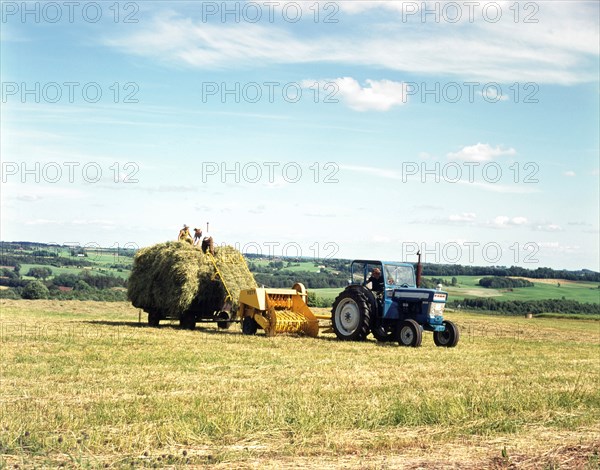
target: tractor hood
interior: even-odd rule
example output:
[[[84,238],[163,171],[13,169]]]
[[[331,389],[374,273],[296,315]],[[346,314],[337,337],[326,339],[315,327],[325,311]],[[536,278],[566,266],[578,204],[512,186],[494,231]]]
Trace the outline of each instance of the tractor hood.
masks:
[[[397,301],[412,302],[446,302],[448,296],[447,292],[433,289],[411,288],[397,288],[388,290],[393,292],[391,294],[392,299]],[[390,296],[387,289],[386,291],[386,296]]]

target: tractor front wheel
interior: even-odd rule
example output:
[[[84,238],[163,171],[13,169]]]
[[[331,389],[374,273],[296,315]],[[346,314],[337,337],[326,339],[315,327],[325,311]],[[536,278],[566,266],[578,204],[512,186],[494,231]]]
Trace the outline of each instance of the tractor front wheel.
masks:
[[[409,319],[402,322],[398,330],[398,341],[399,345],[403,346],[412,347],[420,347],[422,340],[422,331],[420,326],[415,320]]]
[[[454,323],[450,321],[444,321],[443,324],[445,326],[445,330],[440,332],[437,331],[433,333],[434,342],[436,346],[443,347],[455,347],[459,340],[459,336],[460,336],[458,327]]]
[[[335,299],[332,309],[332,325],[337,338],[341,340],[360,341],[364,340],[370,332],[371,313],[366,296],[355,289],[346,289]]]

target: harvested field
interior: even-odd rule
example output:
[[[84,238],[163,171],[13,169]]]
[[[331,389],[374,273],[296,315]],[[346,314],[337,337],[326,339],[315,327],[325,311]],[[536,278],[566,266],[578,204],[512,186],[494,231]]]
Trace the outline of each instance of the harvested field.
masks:
[[[451,312],[448,316],[462,327],[462,341],[454,350],[435,348],[430,335],[425,336],[422,348],[414,349],[375,343],[343,343],[326,334],[321,338],[242,336],[236,328],[218,332],[213,326],[195,331],[183,331],[169,324],[157,329],[138,324],[138,310],[124,303],[32,301],[1,301],[2,378],[0,446],[3,466],[90,467],[120,468],[126,466],[246,468],[315,468],[366,468],[597,468],[600,437],[600,397],[599,376],[600,322],[496,317]]]

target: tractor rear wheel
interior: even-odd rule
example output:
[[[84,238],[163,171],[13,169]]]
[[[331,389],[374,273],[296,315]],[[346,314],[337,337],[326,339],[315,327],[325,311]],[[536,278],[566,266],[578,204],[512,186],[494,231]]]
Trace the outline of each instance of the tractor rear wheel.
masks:
[[[365,340],[370,331],[371,313],[367,297],[356,289],[347,289],[338,295],[333,304],[332,311],[332,325],[337,338],[341,340],[360,341]]]
[[[436,346],[443,347],[455,347],[459,340],[460,335],[458,327],[454,323],[450,321],[444,321],[443,324],[445,327],[445,331],[439,332],[437,331],[433,333],[434,342]]]
[[[257,322],[251,317],[247,316],[243,318],[242,323],[242,333],[245,335],[255,335],[258,329],[258,325]]]
[[[416,321],[409,319],[402,322],[398,330],[398,342],[401,346],[414,347],[420,347],[422,340],[422,333],[420,325]]]

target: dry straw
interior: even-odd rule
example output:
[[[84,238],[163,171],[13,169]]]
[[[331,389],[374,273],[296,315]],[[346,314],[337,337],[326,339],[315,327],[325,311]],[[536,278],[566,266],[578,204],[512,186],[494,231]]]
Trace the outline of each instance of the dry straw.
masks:
[[[166,242],[142,249],[136,254],[128,286],[128,297],[134,306],[149,312],[154,311],[170,317],[179,317],[181,313],[187,310],[199,311],[208,314],[221,309],[229,292],[235,311],[241,290],[256,287],[256,283],[239,251],[229,246],[215,247],[214,263],[210,254],[204,254],[201,249],[182,242]]]

